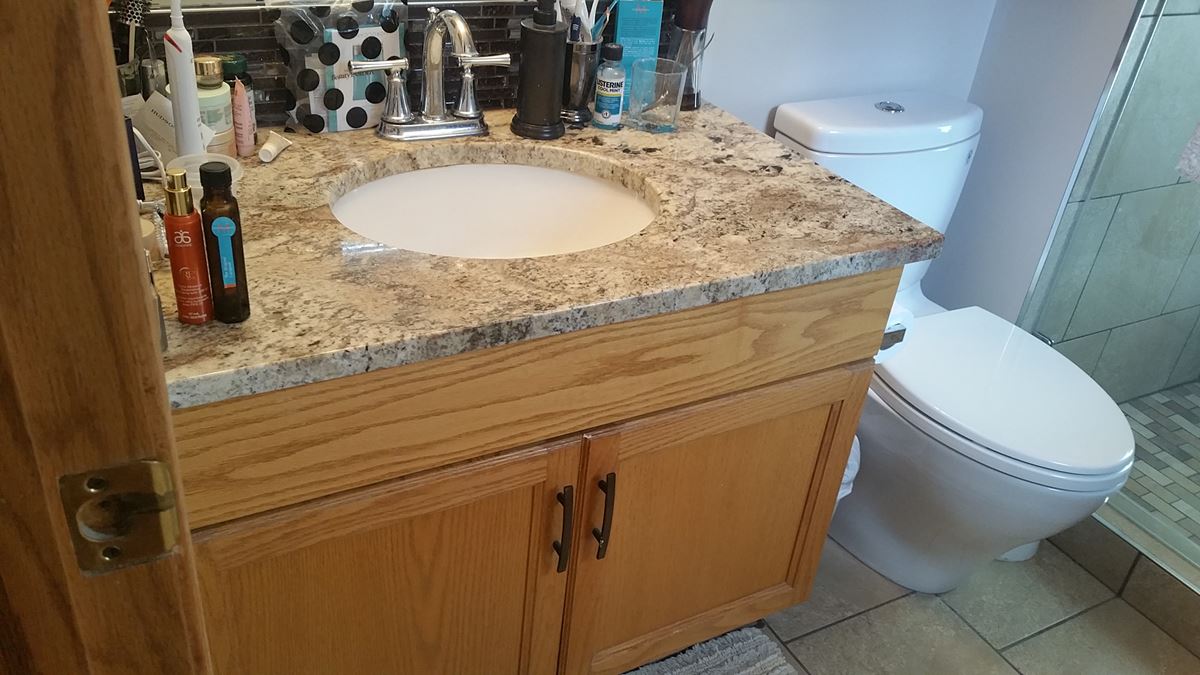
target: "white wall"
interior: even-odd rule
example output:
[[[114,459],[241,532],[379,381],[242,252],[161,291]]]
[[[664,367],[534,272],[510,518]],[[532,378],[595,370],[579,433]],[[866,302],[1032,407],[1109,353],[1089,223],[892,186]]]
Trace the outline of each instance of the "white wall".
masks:
[[[709,28],[716,37],[705,58],[703,97],[765,131],[773,108],[784,102],[912,88],[925,89],[961,97],[968,96],[996,0],[720,0],[713,5]]]
[[[950,308],[978,305],[1012,321],[1017,319],[1082,148],[1098,102],[1133,13],[1136,0],[998,0],[969,99],[985,110],[982,137],[973,167],[949,230],[943,255],[935,261],[923,284],[927,296]]]

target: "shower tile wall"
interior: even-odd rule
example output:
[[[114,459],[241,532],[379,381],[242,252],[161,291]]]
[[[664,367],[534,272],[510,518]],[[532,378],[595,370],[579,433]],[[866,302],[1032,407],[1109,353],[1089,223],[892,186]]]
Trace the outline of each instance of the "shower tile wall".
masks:
[[[1200,71],[1200,0],[1169,0],[1153,31],[1153,1],[1139,21],[1094,138],[1045,265],[1055,275],[1032,300],[1041,308],[1035,330],[1056,343],[1056,348],[1089,373],[1119,402],[1200,378],[1200,185],[1183,182],[1175,168],[1181,151],[1200,121],[1200,85],[1181,82],[1181,74]],[[1139,71],[1135,55],[1144,52]]]

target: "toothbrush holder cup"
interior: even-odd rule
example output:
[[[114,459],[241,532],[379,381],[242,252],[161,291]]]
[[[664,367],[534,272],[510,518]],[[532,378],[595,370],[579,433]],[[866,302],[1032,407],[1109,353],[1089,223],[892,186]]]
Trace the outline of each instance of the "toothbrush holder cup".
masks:
[[[591,107],[595,94],[597,76],[599,68],[600,43],[569,43],[567,48],[562,117],[563,121],[572,125],[584,125],[590,122],[594,116]]]

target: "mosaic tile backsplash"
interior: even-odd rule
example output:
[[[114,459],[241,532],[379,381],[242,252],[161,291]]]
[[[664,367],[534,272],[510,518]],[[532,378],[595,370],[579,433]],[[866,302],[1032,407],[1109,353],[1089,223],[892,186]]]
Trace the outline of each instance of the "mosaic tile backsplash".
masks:
[[[293,101],[286,86],[287,67],[275,36],[273,24],[279,16],[279,10],[264,8],[185,12],[185,22],[192,36],[195,53],[239,52],[245,54],[249,63],[249,73],[254,81],[257,115],[260,126],[279,126],[284,124]],[[533,2],[459,3],[439,3],[440,8],[452,8],[461,13],[471,26],[477,47],[482,54],[509,53],[514,56],[513,65],[506,71],[490,68],[477,73],[477,96],[484,109],[514,108],[518,78],[519,22],[532,14]],[[420,97],[421,59],[426,8],[411,6],[406,26],[405,48],[413,66],[409,76],[410,94],[416,102]],[[147,22],[157,57],[162,59],[162,36],[170,23],[167,14],[157,13],[149,16]],[[124,62],[126,56],[126,27],[118,23],[114,15],[111,23],[116,60]],[[447,95],[456,96],[462,72],[447,61]],[[664,0],[662,51],[666,49],[666,34],[673,17],[677,0]],[[145,40],[139,37],[139,56],[144,56]]]

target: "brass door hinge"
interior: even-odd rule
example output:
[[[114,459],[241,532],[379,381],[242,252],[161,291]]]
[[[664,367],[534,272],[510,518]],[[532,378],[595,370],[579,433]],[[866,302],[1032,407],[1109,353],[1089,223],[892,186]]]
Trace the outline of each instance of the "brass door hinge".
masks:
[[[171,552],[179,539],[179,532],[175,493],[169,465],[159,461],[143,460],[104,469],[64,476],[59,479],[60,494],[71,533],[78,564],[85,572],[102,573],[153,560]]]

